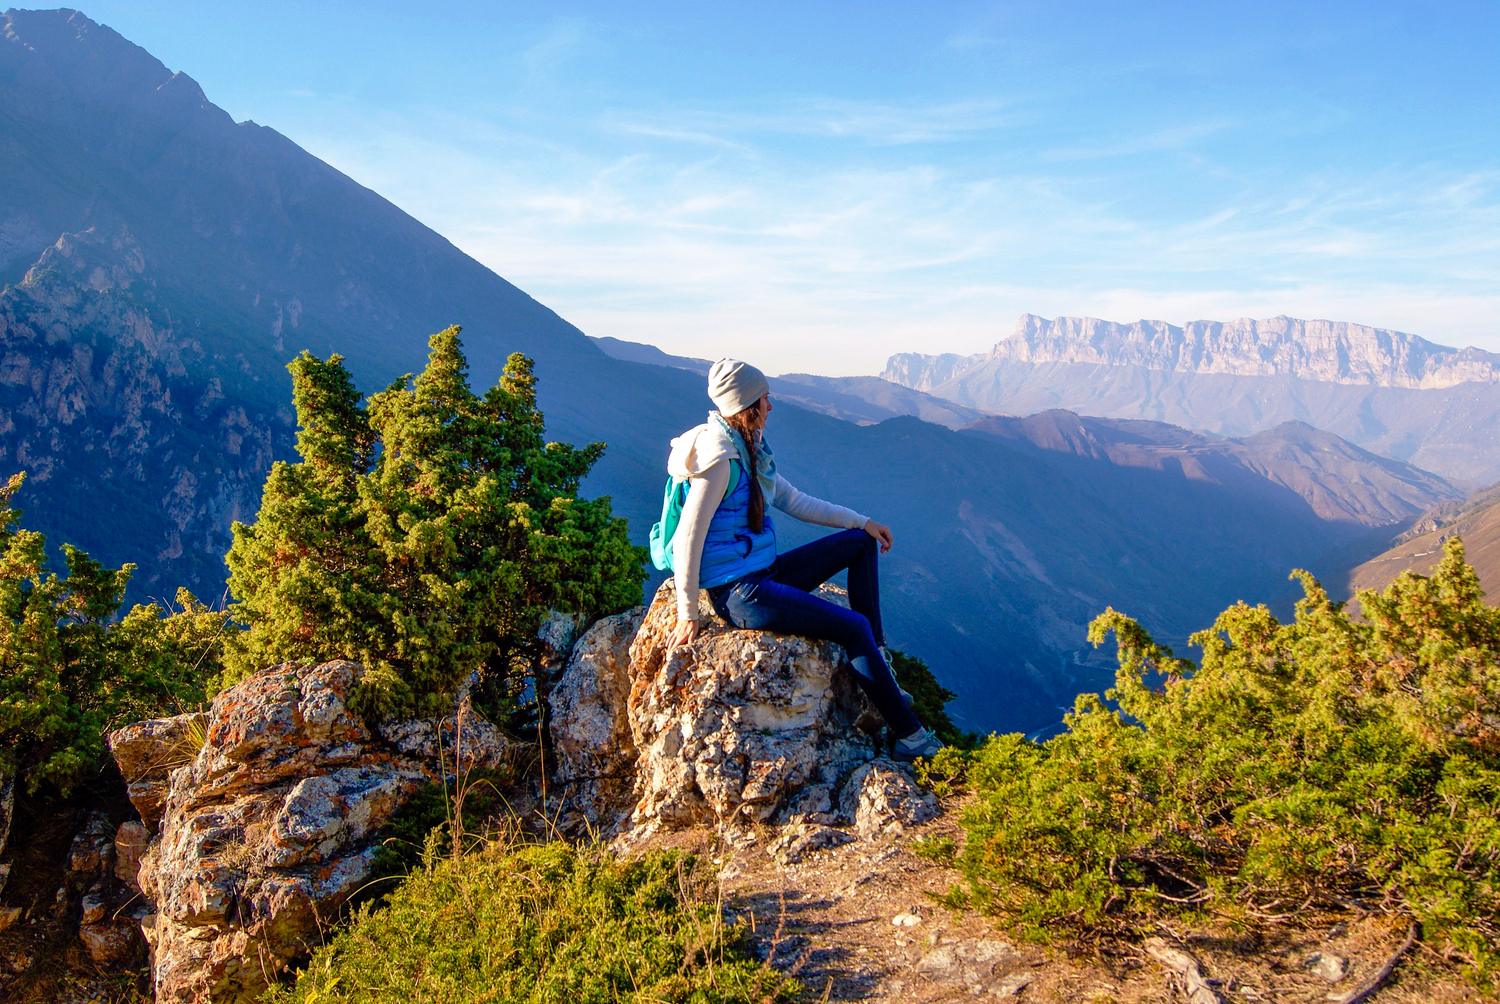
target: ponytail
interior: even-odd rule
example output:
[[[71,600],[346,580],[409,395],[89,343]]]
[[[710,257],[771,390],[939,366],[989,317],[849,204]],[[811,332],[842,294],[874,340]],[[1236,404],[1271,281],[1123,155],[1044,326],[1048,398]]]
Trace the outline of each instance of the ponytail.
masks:
[[[748,478],[750,495],[748,517],[750,530],[759,535],[764,528],[765,501],[758,475],[759,432],[752,427],[752,422],[759,418],[762,405],[759,399],[754,404],[725,419],[740,434],[746,444],[750,469],[745,473]]]

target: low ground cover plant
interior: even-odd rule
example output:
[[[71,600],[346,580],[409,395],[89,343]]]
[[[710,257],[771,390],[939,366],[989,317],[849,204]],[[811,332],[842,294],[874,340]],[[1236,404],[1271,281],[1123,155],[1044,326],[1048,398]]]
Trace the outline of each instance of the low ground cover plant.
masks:
[[[312,960],[293,985],[271,990],[268,1004],[323,1004],[333,1001],[379,1004],[397,1000],[421,1004],[488,1002],[507,1004],[759,1004],[787,998],[801,988],[753,957],[741,930],[725,928],[712,877],[698,858],[670,851],[654,851],[634,860],[622,860],[601,847],[578,848],[565,842],[519,847],[499,840],[463,857],[441,855],[434,847],[379,911],[367,905]]]
[[[946,752],[928,769],[938,781],[967,783],[976,797],[960,818],[966,837],[962,849],[934,847],[934,853],[953,857],[966,879],[954,898],[1009,917],[1023,932],[1042,939],[1064,931],[1139,932],[1164,914],[1198,913],[1256,921],[1293,919],[1304,909],[1325,908],[1390,915],[1395,927],[1414,924],[1429,947],[1460,963],[1492,993],[1500,982],[1500,612],[1488,606],[1459,541],[1453,538],[1431,577],[1404,574],[1382,593],[1361,592],[1357,617],[1305,574],[1294,621],[1280,624],[1264,606],[1237,604],[1191,640],[1204,651],[1200,665],[1177,657],[1124,614],[1109,610],[1089,628],[1095,645],[1113,634],[1120,654],[1116,685],[1105,697],[1081,695],[1067,721],[1067,731],[1039,745],[1019,735],[993,736],[974,753]]]

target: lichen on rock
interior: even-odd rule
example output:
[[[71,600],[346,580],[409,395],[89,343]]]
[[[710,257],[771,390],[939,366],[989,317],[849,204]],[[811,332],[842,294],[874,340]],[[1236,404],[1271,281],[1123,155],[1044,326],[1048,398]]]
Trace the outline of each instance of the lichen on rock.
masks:
[[[933,815],[912,782],[902,796],[860,796],[868,777],[896,791],[898,768],[887,760],[882,772],[859,771],[880,756],[882,722],[853,679],[842,649],[830,642],[733,628],[717,616],[703,593],[700,599],[701,634],[693,644],[666,651],[676,616],[671,580],[661,586],[648,609],[602,620],[581,637],[551,697],[552,731],[557,755],[556,774],[577,814],[598,830],[638,840],[660,830],[704,823],[728,831],[754,823],[792,823],[812,827],[853,823],[863,805],[870,834],[887,831],[893,823],[879,812],[900,814],[897,828]]]

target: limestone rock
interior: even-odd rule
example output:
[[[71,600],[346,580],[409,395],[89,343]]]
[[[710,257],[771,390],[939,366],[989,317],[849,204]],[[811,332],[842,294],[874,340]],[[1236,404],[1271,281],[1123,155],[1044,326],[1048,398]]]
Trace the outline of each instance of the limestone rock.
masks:
[[[474,709],[465,684],[453,713],[440,723],[432,719],[416,719],[379,723],[376,731],[404,757],[430,763],[443,763],[446,774],[451,777],[463,770],[469,770],[477,766],[495,768],[505,764],[515,745]]]
[[[578,640],[589,625],[582,615],[565,613],[553,609],[537,631],[537,638],[542,644],[542,664],[544,674],[550,676],[562,671]]]
[[[911,826],[934,818],[938,812],[938,803],[934,795],[921,789],[910,776],[906,769],[887,759],[866,764],[856,769],[845,785],[841,794],[840,809],[842,816],[853,820],[861,836],[869,840],[888,835],[898,835]]]
[[[1019,995],[1024,988],[1034,981],[1034,977],[1029,973],[1013,973],[998,980],[988,986],[988,992],[994,997],[1011,997]]]
[[[195,712],[168,718],[148,720],[127,725],[109,734],[108,739],[112,754],[127,784],[127,793],[146,827],[153,830],[159,825],[171,772],[193,761],[205,738],[208,720],[206,715]]]
[[[767,853],[780,864],[789,865],[800,863],[810,854],[816,851],[838,846],[852,841],[854,837],[844,830],[811,823],[801,823],[786,826],[780,835],[767,847]]]
[[[627,803],[632,791],[636,752],[627,712],[631,688],[630,646],[645,616],[644,607],[599,620],[576,643],[561,675],[548,696],[557,777],[572,805],[591,826],[605,822],[611,810]]]
[[[142,858],[149,844],[151,836],[144,823],[133,820],[121,824],[116,833],[114,841],[115,853],[114,873],[118,879],[134,890],[139,891],[139,884],[137,878]]]
[[[202,724],[203,743],[188,763],[168,767],[164,800],[151,790],[187,725],[174,719],[131,725],[109,737],[123,772],[141,794],[142,815],[160,805],[160,828],[144,823],[152,839],[135,866],[116,864],[135,879],[151,907],[139,923],[151,948],[157,1001],[236,1002],[256,1000],[272,977],[311,953],[336,913],[368,879],[375,855],[377,832],[418,789],[457,770],[504,766],[514,746],[462,697],[442,720],[381,722],[371,729],[348,708],[348,699],[364,670],[358,663],[336,661],[314,666],[290,663],[266,669],[218,695]],[[140,834],[121,827],[112,844],[136,856]]]
[[[1303,961],[1303,967],[1315,975],[1329,983],[1338,983],[1347,975],[1348,959],[1333,953],[1325,952],[1312,952]]]
[[[732,628],[714,614],[703,593],[700,597],[701,634],[695,643],[667,653],[666,642],[677,618],[671,580],[661,586],[647,611],[601,621],[581,638],[550,700],[561,782],[576,784],[586,812],[611,825],[629,825],[634,836],[701,822],[727,829],[743,823],[786,818],[791,798],[811,788],[836,789],[856,766],[876,757],[880,720],[845,669],[842,650],[830,643]],[[617,777],[634,773],[634,786],[627,794],[623,786],[590,785],[589,777]],[[831,801],[798,804],[803,818],[821,813],[831,821]]]
[[[66,864],[69,881],[79,887],[85,886],[106,872],[112,873],[115,865],[114,842],[114,830],[106,815],[96,810],[90,813],[84,826],[75,836],[70,846]]]
[[[97,924],[105,918],[107,907],[107,902],[101,890],[92,890],[83,896],[81,903],[81,911],[80,924],[85,925]]]
[[[80,937],[90,957],[96,965],[108,967],[129,963],[136,957],[142,945],[142,938],[138,922],[129,918],[87,923],[80,927]]]
[[[1001,989],[1000,981],[1011,975],[1008,971],[1022,964],[1024,960],[1007,942],[985,939],[970,939],[937,946],[921,958],[914,967],[917,973],[937,982],[966,987],[976,994],[994,988],[993,992]],[[1010,989],[1007,983],[1005,993],[995,992],[997,996],[1013,995],[1019,988]]]

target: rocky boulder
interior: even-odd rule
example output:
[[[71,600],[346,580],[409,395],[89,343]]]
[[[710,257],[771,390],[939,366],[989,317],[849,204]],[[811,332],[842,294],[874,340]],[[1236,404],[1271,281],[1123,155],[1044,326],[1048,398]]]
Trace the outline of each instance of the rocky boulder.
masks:
[[[839,842],[822,828],[859,821],[862,835],[888,834],[933,815],[936,807],[893,762],[880,759],[882,722],[855,683],[842,649],[832,643],[733,628],[715,615],[704,593],[699,599],[703,630],[695,643],[667,653],[665,645],[676,619],[671,580],[662,585],[648,608],[601,620],[582,636],[549,698],[558,780],[581,820],[604,832],[643,837],[662,829],[705,823],[731,833],[757,822],[795,823],[812,836],[778,849],[778,858],[797,859],[810,850]]]
[[[269,668],[218,695],[201,723],[181,718],[138,723],[110,735],[110,743],[143,821],[115,832],[112,848],[121,879],[137,885],[152,908],[140,923],[151,949],[157,1001],[232,1002],[256,1000],[277,973],[306,956],[371,872],[379,829],[422,786],[460,769],[503,767],[513,747],[462,698],[442,720],[384,722],[372,728],[347,709],[350,693],[364,671],[355,663],[336,661],[313,666],[290,663]]]
[[[190,713],[169,718],[148,720],[127,725],[109,734],[108,739],[112,754],[127,782],[127,793],[144,826],[153,830],[160,824],[171,773],[177,768],[191,763],[204,745],[208,716],[200,713]]]

